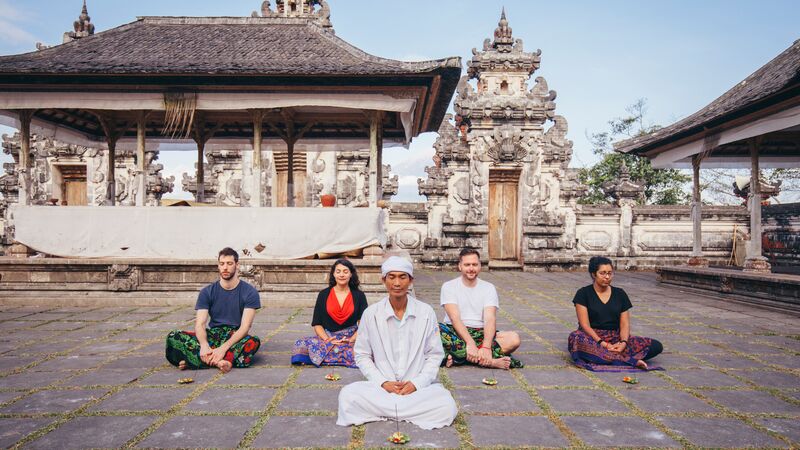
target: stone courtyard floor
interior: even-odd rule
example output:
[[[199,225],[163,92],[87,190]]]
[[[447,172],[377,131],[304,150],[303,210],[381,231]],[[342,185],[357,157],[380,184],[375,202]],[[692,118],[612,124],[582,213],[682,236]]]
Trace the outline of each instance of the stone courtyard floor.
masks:
[[[401,422],[399,429],[411,436],[410,447],[800,447],[800,321],[796,317],[707,298],[659,285],[653,273],[617,273],[615,285],[625,288],[634,302],[632,332],[662,340],[667,351],[653,361],[667,370],[640,374],[638,386],[622,384],[622,374],[596,374],[571,367],[566,351],[566,339],[576,322],[571,301],[574,290],[590,281],[586,273],[535,273],[495,272],[483,276],[497,285],[501,300],[500,329],[519,331],[524,340],[518,355],[527,367],[509,372],[496,371],[497,387],[485,387],[480,380],[491,371],[471,368],[442,369],[439,379],[455,396],[460,412],[454,426],[429,432]],[[180,372],[165,362],[163,338],[170,329],[190,329],[194,310],[190,307],[52,307],[32,305],[0,307],[0,447],[48,448],[203,447],[382,447],[397,424],[388,422],[348,428],[335,426],[338,391],[343,384],[363,378],[357,370],[337,369],[341,382],[325,381],[326,369],[292,367],[288,365],[293,340],[310,333],[311,308],[266,308],[259,311],[253,330],[264,342],[254,367],[223,375],[215,370]],[[416,280],[416,292],[421,299],[438,304],[438,286],[456,274],[449,272],[422,272]],[[193,385],[176,384],[182,375],[195,378]]]

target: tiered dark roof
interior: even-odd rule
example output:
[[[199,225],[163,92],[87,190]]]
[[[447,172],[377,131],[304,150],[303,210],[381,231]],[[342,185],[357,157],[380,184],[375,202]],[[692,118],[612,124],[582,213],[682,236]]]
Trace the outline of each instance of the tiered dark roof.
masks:
[[[678,122],[649,134],[615,143],[615,150],[625,153],[644,154],[650,151],[671,143],[703,132],[735,119],[792,98],[800,98],[800,40],[796,40],[793,45],[721,96],[699,111]]]
[[[0,57],[0,74],[151,74],[253,75],[264,76],[295,75],[348,75],[355,76],[412,75],[442,70],[460,73],[461,65],[459,57],[420,62],[404,62],[372,56],[349,44],[315,22],[304,18],[247,17],[200,18],[196,17],[144,17],[134,22],[64,44],[31,53]]]

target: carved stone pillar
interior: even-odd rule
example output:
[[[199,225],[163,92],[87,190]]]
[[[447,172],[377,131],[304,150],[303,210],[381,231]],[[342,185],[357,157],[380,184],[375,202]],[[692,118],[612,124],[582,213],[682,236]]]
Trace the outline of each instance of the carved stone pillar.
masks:
[[[250,206],[259,207],[263,206],[262,197],[262,159],[261,161],[263,121],[264,115],[264,110],[251,110],[253,121],[253,130],[254,128],[253,143],[252,178],[253,182],[252,187]]]
[[[144,111],[139,111],[136,118],[137,124],[136,172],[136,190],[135,206],[144,206],[147,194],[146,190],[146,158],[145,154],[146,148],[146,121],[148,112]]]
[[[693,228],[693,248],[692,253],[688,261],[688,265],[693,266],[708,267],[709,261],[703,257],[702,248],[702,230],[701,226],[702,212],[701,210],[702,206],[700,188],[700,167],[702,158],[698,155],[695,155],[692,160],[693,170],[693,191],[692,208],[691,212]]]
[[[370,114],[370,149],[368,183],[369,188],[368,195],[369,207],[377,207],[377,201],[381,196],[378,190],[379,184],[380,168],[380,164],[382,148],[382,131],[381,127],[382,121],[382,112],[377,111]]]
[[[756,138],[750,138],[749,142],[751,161],[751,175],[749,199],[750,213],[750,242],[749,251],[744,266],[743,270],[747,272],[766,273],[771,273],[771,266],[768,261],[762,254],[761,208],[761,199],[759,173],[759,166],[758,155],[760,143]]]
[[[627,167],[623,162],[620,168],[620,178],[615,182],[606,182],[602,187],[605,193],[615,199],[618,206],[621,208],[619,230],[620,231],[619,240],[618,256],[629,256],[632,248],[632,234],[631,234],[633,215],[633,207],[642,196],[643,192],[643,185],[631,182],[629,171]]]
[[[30,156],[31,147],[30,140],[30,124],[35,110],[19,110],[20,132],[20,146],[18,170],[19,179],[18,192],[18,201],[20,205],[30,205],[32,192],[31,176],[32,162]]]

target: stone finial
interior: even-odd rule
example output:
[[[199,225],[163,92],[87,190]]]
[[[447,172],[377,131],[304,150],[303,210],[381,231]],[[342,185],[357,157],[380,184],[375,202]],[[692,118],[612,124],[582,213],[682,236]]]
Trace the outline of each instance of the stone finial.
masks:
[[[262,3],[261,14],[262,17],[281,17],[306,18],[315,19],[323,28],[331,28],[332,24],[330,20],[330,8],[326,0],[276,0],[276,10],[273,12],[270,8],[270,2],[267,0]],[[251,16],[258,17],[258,13],[255,10]]]
[[[603,184],[602,188],[606,195],[610,196],[616,200],[618,205],[629,204],[634,203],[643,196],[643,185],[635,183],[631,180],[629,170],[623,160],[620,169],[619,179],[615,181],[610,181]]]
[[[513,46],[514,42],[512,35],[512,30],[508,25],[508,21],[506,18],[504,7],[503,7],[500,20],[494,34],[494,40],[491,46],[502,52],[510,52]]]
[[[95,33],[95,26],[91,22],[91,17],[89,16],[86,1],[84,0],[81,12],[78,18],[78,20],[74,21],[73,26],[74,31],[65,33],[63,41],[65,43],[92,35]]]

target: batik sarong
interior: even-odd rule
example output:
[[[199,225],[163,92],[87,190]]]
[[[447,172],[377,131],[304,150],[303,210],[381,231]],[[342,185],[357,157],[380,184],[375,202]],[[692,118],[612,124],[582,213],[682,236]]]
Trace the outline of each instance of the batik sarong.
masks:
[[[202,369],[212,367],[205,364],[200,357],[200,345],[195,332],[175,330],[169,333],[166,340],[166,358],[173,366],[178,366],[180,361],[185,361],[187,369]],[[253,357],[260,347],[260,339],[255,336],[247,335],[232,346],[225,355],[224,359],[231,362],[232,366],[238,368],[248,367],[252,362]],[[236,332],[237,328],[223,325],[206,330],[208,343],[211,348],[217,348],[225,342]]]
[[[448,354],[452,357],[453,365],[461,365],[468,364],[466,347],[466,342],[458,336],[451,324],[439,323],[442,343],[445,351],[445,362]],[[466,327],[470,335],[478,347],[482,345],[484,338],[484,330],[481,328]],[[493,340],[491,348],[493,358],[495,359],[510,356],[503,353],[499,344],[496,340]],[[520,368],[524,367],[522,362],[511,356],[511,363],[510,368]]]
[[[353,352],[353,344],[348,343],[338,344],[327,343],[323,340],[316,336],[298,339],[294,345],[291,360],[291,364],[298,365],[333,366],[343,366],[351,368],[356,368]],[[357,330],[357,325],[352,326],[336,332],[325,331],[335,339],[348,339],[352,337]]]
[[[579,329],[570,334],[568,340],[568,349],[575,364],[588,370],[600,372],[631,372],[642,371],[635,366],[638,361],[645,360],[650,351],[653,342],[651,338],[636,336],[629,336],[627,340],[628,344],[623,352],[611,352],[593,340],[591,336]],[[619,330],[610,330],[594,329],[599,337],[610,344],[614,344],[620,342],[620,335]],[[649,370],[664,370],[660,367],[647,365]]]

